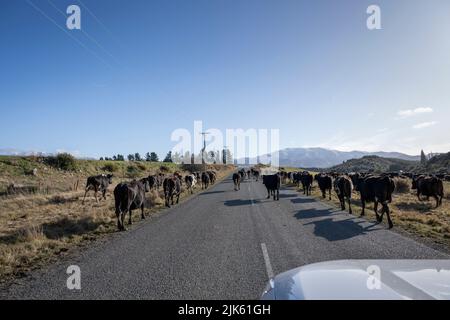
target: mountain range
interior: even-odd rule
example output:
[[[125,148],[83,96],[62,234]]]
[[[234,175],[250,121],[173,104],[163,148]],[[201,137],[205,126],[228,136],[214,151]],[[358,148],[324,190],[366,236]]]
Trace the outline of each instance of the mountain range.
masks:
[[[381,151],[377,152],[353,151],[341,151],[322,148],[287,148],[279,151],[279,160],[280,166],[307,168],[328,168],[342,163],[345,161],[352,159],[358,159],[367,156],[373,155],[385,158],[389,158],[413,161],[420,161],[420,156],[413,156],[398,152],[385,152]],[[267,155],[260,156],[258,162],[265,163],[271,162],[269,160],[273,156]],[[256,158],[250,159],[250,163],[257,163]]]

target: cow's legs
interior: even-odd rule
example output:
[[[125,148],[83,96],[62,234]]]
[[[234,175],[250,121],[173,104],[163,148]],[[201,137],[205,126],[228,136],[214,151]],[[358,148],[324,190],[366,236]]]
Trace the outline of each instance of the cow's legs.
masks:
[[[145,219],[144,210],[144,204],[142,204],[141,207],[141,219]]]
[[[365,214],[365,201],[362,197],[361,199],[361,203],[362,209],[361,216],[364,216]]]
[[[382,210],[379,216],[378,211],[378,202],[379,201],[375,200],[374,205],[374,211],[376,216],[376,220],[381,223],[382,221],[385,209],[385,206],[383,202],[382,206]]]
[[[277,189],[277,200],[279,200],[279,189]]]
[[[105,188],[102,192],[102,194],[105,201],[106,199],[106,190]]]
[[[351,198],[349,198],[351,197],[347,198],[349,210],[349,213],[352,214],[351,202]]]
[[[440,201],[438,195],[434,195],[433,197],[435,198],[436,202],[436,208],[438,208],[440,203]]]
[[[268,194],[267,199],[269,199],[271,195],[270,190],[268,187],[267,190]]]
[[[418,189],[417,194],[418,201],[422,201],[420,197],[420,193]]]
[[[129,219],[128,224],[131,225],[132,223],[131,217],[132,215],[132,210],[130,209],[128,209],[129,215]]]
[[[331,193],[332,193],[331,189],[329,189],[329,200],[331,200]]]
[[[383,211],[386,212],[387,219],[388,221],[389,229],[393,228],[393,224],[390,216],[390,210],[388,204],[386,203],[387,204],[383,204]]]
[[[83,205],[85,203],[85,199],[87,194],[90,189],[90,187],[86,187],[85,192],[82,203]]]

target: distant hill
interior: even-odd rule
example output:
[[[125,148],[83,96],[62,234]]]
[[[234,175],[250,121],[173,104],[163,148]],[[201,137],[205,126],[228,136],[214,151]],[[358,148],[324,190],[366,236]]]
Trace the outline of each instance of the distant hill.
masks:
[[[389,172],[393,171],[393,172],[402,170],[405,171],[413,171],[419,165],[419,161],[412,161],[400,159],[390,158],[385,158],[377,156],[365,156],[359,159],[353,159],[346,161],[342,164],[331,167],[328,170],[342,173],[347,172],[372,172],[376,173]]]
[[[419,171],[422,171],[436,173],[441,172],[450,173],[450,151],[449,153],[441,154],[435,156],[429,159],[425,165],[424,166],[420,166]]]
[[[345,161],[352,159],[357,159],[365,156],[374,155],[379,157],[412,161],[419,161],[421,156],[413,156],[397,152],[375,152],[353,151],[348,152],[333,150],[322,148],[288,148],[280,151],[279,154],[279,162],[281,166],[308,168],[326,168],[341,164]],[[260,156],[260,162],[265,163],[269,162],[269,155]],[[257,161],[254,158],[253,161]]]

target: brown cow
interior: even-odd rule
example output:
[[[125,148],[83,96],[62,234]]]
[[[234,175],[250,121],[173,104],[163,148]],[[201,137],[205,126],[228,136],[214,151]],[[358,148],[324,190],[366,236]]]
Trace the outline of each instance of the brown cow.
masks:
[[[420,202],[421,200],[420,195],[426,196],[428,201],[430,195],[436,199],[436,208],[442,204],[442,200],[444,193],[443,184],[442,180],[436,177],[430,176],[426,176],[422,175],[417,177],[413,178],[412,183],[412,189],[417,190],[417,196]]]

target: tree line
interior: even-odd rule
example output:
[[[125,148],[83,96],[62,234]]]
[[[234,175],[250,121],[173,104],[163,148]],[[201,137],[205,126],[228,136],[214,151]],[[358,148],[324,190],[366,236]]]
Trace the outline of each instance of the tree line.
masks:
[[[223,163],[224,164],[233,162],[233,158],[231,152],[227,149],[223,149],[222,152],[218,151],[210,151],[201,153],[196,155],[187,151],[184,155],[177,152],[173,153],[169,151],[162,162],[170,162],[186,164],[201,163],[205,162],[208,163],[215,163],[213,164]],[[158,155],[154,152],[147,152],[143,157],[139,152],[127,155],[127,157],[121,154],[114,155],[111,157],[100,157],[99,161],[100,160],[119,161],[137,161],[158,162],[160,161]]]

